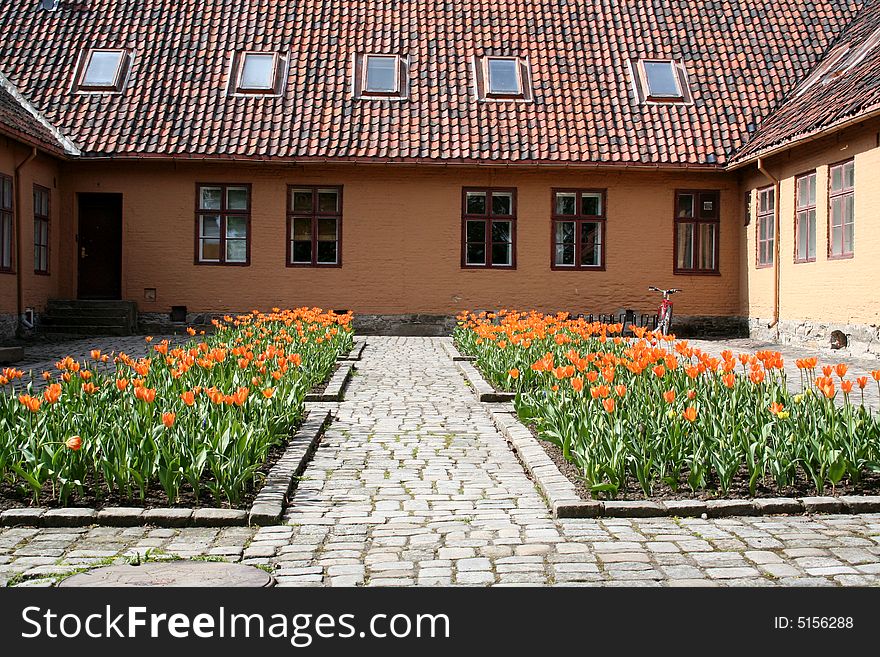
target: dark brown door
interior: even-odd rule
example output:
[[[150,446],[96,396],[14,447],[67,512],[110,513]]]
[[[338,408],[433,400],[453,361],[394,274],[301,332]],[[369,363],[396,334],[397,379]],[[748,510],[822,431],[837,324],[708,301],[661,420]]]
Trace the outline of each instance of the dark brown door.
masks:
[[[122,194],[80,193],[78,197],[79,209],[79,217],[77,241],[78,255],[78,298],[83,299],[121,299],[122,205]]]

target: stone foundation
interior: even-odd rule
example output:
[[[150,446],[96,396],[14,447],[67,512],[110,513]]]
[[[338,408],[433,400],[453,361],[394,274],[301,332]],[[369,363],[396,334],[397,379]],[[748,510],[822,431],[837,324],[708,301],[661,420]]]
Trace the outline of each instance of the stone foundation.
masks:
[[[857,324],[849,324],[841,322],[816,322],[801,320],[780,320],[777,326],[768,329],[770,320],[761,318],[751,318],[749,322],[749,336],[755,339],[794,345],[816,350],[823,353],[859,357],[869,356],[880,357],[880,326]],[[831,332],[838,330],[847,336],[848,346],[843,349],[831,349]]]
[[[0,314],[0,340],[7,340],[16,338],[18,334],[18,321],[15,314]]]
[[[677,337],[690,338],[723,337],[727,338],[744,337],[748,335],[749,328],[748,319],[741,317],[717,316],[679,316],[673,315],[672,326],[672,331]]]

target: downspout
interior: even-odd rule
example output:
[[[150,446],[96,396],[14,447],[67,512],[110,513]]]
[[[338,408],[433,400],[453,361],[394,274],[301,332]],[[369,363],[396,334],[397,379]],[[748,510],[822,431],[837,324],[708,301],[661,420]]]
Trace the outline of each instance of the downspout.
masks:
[[[16,245],[15,259],[17,306],[17,316],[18,322],[28,324],[23,319],[23,282],[22,229],[22,209],[21,172],[25,166],[35,159],[38,153],[37,148],[33,147],[27,158],[15,167],[14,176],[15,195],[14,208],[14,233]]]
[[[771,174],[764,166],[764,158],[758,158],[757,163],[758,170],[772,182],[774,186],[774,253],[773,270],[774,274],[773,315],[772,321],[767,328],[773,328],[777,326],[780,318],[780,201],[780,180]]]

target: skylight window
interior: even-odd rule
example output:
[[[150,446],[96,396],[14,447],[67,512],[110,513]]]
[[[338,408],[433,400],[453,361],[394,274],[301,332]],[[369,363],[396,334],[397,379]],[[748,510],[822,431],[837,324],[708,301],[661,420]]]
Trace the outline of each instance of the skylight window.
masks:
[[[529,68],[526,60],[520,57],[502,56],[487,56],[477,60],[475,66],[477,78],[477,95],[482,100],[530,100],[532,94]]]
[[[633,72],[636,90],[640,102],[661,103],[685,103],[690,102],[691,98],[686,74],[682,65],[676,61],[661,59],[645,59],[637,61]]]
[[[375,93],[390,94],[399,92],[399,65],[397,56],[377,55],[366,55],[364,89],[365,93]]]
[[[355,98],[368,98],[403,99],[407,96],[408,80],[408,62],[405,57],[394,54],[367,53],[355,55],[354,66],[353,85]]]
[[[275,53],[267,52],[245,52],[236,57],[233,64],[235,85],[235,93],[242,94],[257,95],[261,94],[278,95],[282,91],[284,67],[285,62],[284,58]]]
[[[94,49],[88,51],[82,59],[81,70],[78,83],[78,89],[85,91],[99,91],[118,92],[122,90],[130,64],[130,56],[127,51],[118,49]]]

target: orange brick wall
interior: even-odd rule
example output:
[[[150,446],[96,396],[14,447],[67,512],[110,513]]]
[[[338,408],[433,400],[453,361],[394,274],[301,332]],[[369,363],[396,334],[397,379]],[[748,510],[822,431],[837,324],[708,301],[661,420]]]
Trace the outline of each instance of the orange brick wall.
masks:
[[[272,165],[136,162],[66,164],[63,174],[64,211],[74,217],[76,192],[119,192],[124,195],[123,297],[137,302],[142,312],[167,312],[172,305],[186,305],[191,312],[231,310],[308,304],[372,314],[453,314],[463,309],[503,307],[582,310],[606,313],[630,306],[643,311],[656,310],[657,298],[645,289],[651,284],[684,288],[675,305],[679,314],[722,316],[739,314],[741,306],[738,288],[742,207],[738,176],[714,172],[674,173],[647,171],[496,169],[384,166]],[[194,190],[197,181],[253,184],[251,263],[248,267],[194,266]],[[287,184],[344,186],[342,267],[337,269],[285,268]],[[461,270],[461,190],[463,186],[517,187],[518,191],[517,269],[513,271]],[[607,269],[603,271],[550,271],[550,208],[552,187],[607,188]],[[674,189],[721,189],[721,276],[674,276],[672,270]],[[75,250],[68,248],[64,265],[73,279]],[[157,289],[156,302],[144,301],[144,287]]]
[[[780,316],[781,322],[819,322],[827,324],[880,325],[880,303],[876,291],[880,250],[880,223],[877,210],[880,205],[880,121],[873,120],[766,160],[765,168],[781,181],[779,204],[780,216]],[[771,182],[751,165],[744,175],[744,191],[752,191],[752,225],[741,229],[743,269],[741,287],[744,314],[764,320],[772,319],[773,312],[773,268],[756,268],[756,209],[755,190]],[[850,259],[829,259],[827,253],[828,229],[828,165],[854,157],[855,175],[854,207],[855,211],[854,257]],[[813,170],[817,173],[817,255],[815,263],[795,263],[795,177]]]
[[[23,277],[23,306],[42,310],[47,299],[57,295],[61,278],[69,277],[69,268],[61,269],[61,234],[70,232],[61,227],[58,182],[58,165],[55,159],[39,153],[36,159],[26,164],[21,171],[20,190],[21,234],[16,236],[21,242],[22,263],[15,263],[14,270],[21,270]],[[50,252],[49,276],[34,274],[33,190],[34,183],[50,189]],[[0,172],[14,178],[16,166],[25,161],[31,152],[31,148],[11,139],[0,136]],[[16,289],[16,277],[14,273],[0,273],[0,314],[15,314],[17,310]]]

